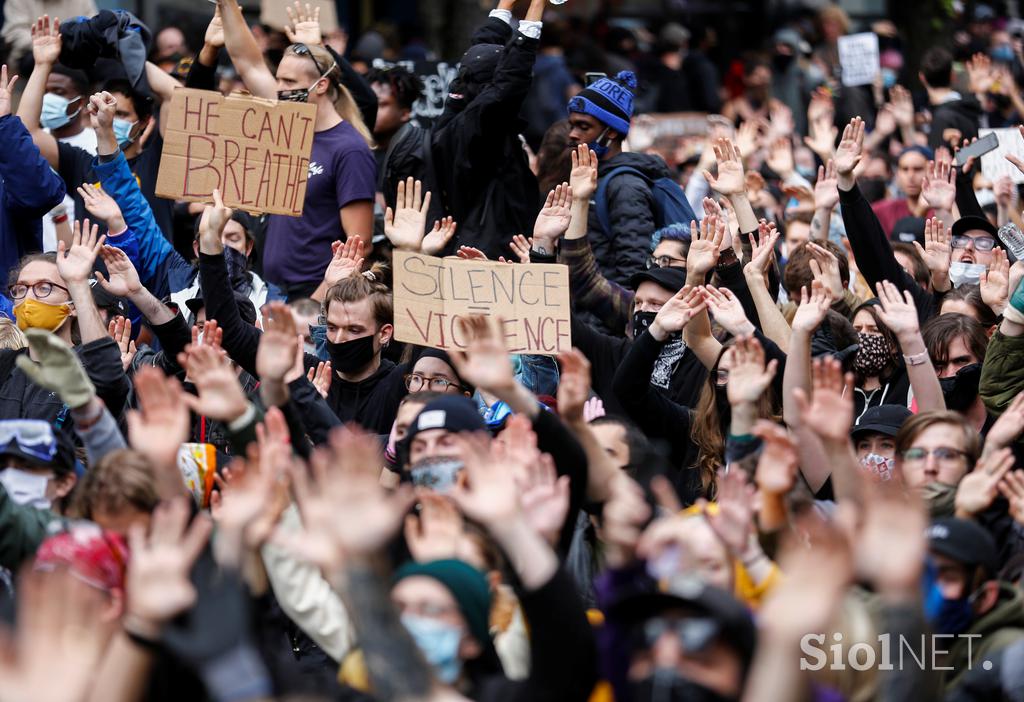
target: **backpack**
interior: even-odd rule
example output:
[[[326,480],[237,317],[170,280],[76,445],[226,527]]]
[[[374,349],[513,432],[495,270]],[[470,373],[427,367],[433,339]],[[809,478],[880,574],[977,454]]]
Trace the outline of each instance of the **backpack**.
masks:
[[[607,189],[610,182],[615,176],[624,173],[630,173],[643,179],[651,189],[655,204],[654,218],[656,228],[661,228],[670,224],[679,223],[688,227],[691,221],[699,221],[679,184],[669,177],[664,177],[653,180],[637,169],[629,166],[620,166],[613,169],[603,176],[598,185],[595,197],[596,214],[601,227],[606,233],[611,234],[611,225],[608,212]]]

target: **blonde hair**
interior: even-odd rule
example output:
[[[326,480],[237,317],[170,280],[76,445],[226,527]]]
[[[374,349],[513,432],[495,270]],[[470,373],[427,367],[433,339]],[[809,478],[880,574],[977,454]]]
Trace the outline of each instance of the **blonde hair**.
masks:
[[[323,77],[328,79],[328,90],[334,94],[334,106],[339,115],[356,129],[372,150],[376,146],[371,129],[365,124],[361,113],[350,92],[341,82],[340,68],[333,54],[323,47],[318,45],[304,45],[316,64],[322,68],[327,67]],[[295,43],[286,49],[286,54],[299,55],[295,51]]]
[[[11,350],[18,350],[28,347],[27,338],[15,322],[9,319],[0,317],[0,349]]]

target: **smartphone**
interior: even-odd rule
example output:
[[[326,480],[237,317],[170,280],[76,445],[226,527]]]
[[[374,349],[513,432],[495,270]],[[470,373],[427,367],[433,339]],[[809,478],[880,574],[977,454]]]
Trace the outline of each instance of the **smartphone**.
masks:
[[[996,149],[999,145],[998,138],[993,131],[973,143],[960,149],[956,154],[956,166],[962,166],[971,158],[976,158],[981,156]]]
[[[602,72],[587,72],[585,75],[585,86],[589,86],[593,83],[600,79],[607,77],[607,74]]]

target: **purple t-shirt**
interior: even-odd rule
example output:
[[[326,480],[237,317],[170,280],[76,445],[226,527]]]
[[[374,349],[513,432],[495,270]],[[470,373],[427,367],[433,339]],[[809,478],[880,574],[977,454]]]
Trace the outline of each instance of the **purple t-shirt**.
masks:
[[[271,282],[284,287],[300,284],[320,282],[331,258],[331,242],[347,238],[341,227],[339,212],[341,208],[355,201],[372,201],[375,195],[376,162],[365,140],[349,122],[344,121],[334,127],[314,134],[302,217],[270,215],[263,257],[264,278]]]

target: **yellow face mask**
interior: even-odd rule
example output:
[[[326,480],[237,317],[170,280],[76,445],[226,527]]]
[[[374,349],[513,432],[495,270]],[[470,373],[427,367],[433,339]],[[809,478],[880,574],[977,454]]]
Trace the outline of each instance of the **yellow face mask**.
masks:
[[[18,327],[23,331],[32,328],[37,328],[52,332],[56,331],[64,322],[70,314],[70,307],[66,302],[59,305],[53,305],[36,300],[27,296],[24,301],[18,304],[14,309]]]

